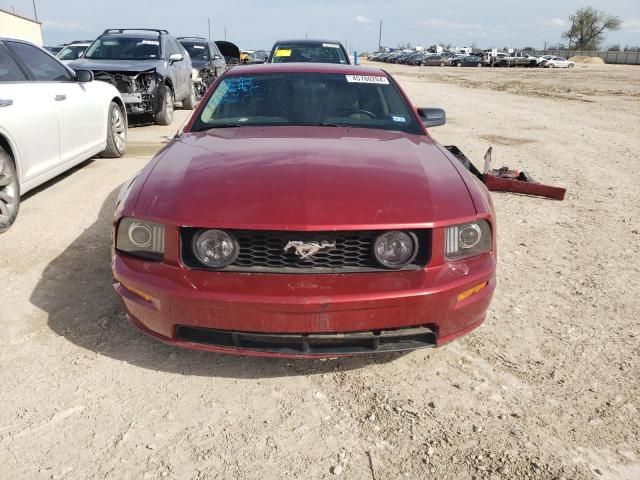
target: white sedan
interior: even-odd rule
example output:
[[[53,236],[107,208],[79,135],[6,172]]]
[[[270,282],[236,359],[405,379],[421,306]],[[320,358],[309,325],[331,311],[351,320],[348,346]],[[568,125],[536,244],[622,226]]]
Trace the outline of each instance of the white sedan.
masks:
[[[553,56],[544,60],[540,62],[540,67],[551,68],[572,68],[576,65],[572,62],[562,57]]]
[[[0,233],[6,231],[14,222],[18,213],[21,195],[93,156],[100,154],[106,157],[121,157],[126,149],[127,120],[123,101],[117,89],[110,84],[93,80],[93,72],[80,70],[73,72],[44,50],[30,43],[13,39],[0,38]]]

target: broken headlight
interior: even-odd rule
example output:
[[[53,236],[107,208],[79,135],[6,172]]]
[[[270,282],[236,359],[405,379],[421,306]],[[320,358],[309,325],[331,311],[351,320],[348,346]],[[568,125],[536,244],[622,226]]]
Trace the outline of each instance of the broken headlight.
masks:
[[[137,84],[141,92],[149,93],[156,89],[157,83],[157,76],[155,72],[151,72],[147,73],[143,73],[137,76]]]
[[[475,222],[451,226],[445,228],[445,260],[459,260],[467,258],[490,251],[492,246],[491,228],[489,222],[485,220],[480,220]]]

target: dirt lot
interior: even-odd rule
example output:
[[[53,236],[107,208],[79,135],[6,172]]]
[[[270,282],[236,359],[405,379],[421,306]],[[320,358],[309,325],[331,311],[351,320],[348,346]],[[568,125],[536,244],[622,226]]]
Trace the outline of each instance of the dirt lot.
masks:
[[[16,226],[0,237],[0,405],[0,479],[136,479],[147,478],[210,479],[351,478],[379,480],[400,478],[479,479],[510,478],[571,479],[640,479],[640,206],[640,67],[579,66],[571,71],[386,67],[398,77],[416,105],[445,107],[450,123],[432,133],[444,144],[456,144],[478,163],[487,147],[493,144],[496,163],[527,170],[541,181],[568,187],[568,199],[559,202],[506,194],[494,194],[499,222],[499,287],[485,326],[449,347],[401,355],[319,362],[235,358],[173,349],[146,337],[127,324],[111,287],[109,258],[110,218],[119,185],[144,165],[187,115],[180,111],[172,127],[131,128],[129,154],[124,160],[95,159],[26,197]]]

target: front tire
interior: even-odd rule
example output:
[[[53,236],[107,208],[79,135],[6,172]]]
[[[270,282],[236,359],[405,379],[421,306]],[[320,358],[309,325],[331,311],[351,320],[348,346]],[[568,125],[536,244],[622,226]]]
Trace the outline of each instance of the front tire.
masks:
[[[124,114],[120,106],[115,102],[111,102],[109,109],[107,131],[107,145],[105,150],[100,155],[106,158],[119,158],[123,156],[126,150],[126,146],[127,126]]]
[[[189,95],[182,103],[183,108],[187,110],[192,110],[195,108],[197,101],[197,97],[195,87],[192,81],[191,86],[191,90]]]
[[[12,226],[16,219],[18,214],[20,203],[20,192],[19,183],[13,159],[1,146],[0,149],[0,234],[6,231]]]
[[[478,63],[477,66],[479,68],[483,67],[483,64],[482,63]]]
[[[155,123],[159,125],[170,125],[173,119],[174,109],[174,96],[173,92],[169,86],[165,85],[163,89],[164,90],[161,102],[160,110],[155,115]]]

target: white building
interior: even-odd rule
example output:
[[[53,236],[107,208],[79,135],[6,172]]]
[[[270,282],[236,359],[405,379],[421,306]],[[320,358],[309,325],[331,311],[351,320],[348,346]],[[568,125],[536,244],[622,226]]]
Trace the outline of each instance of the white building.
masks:
[[[42,30],[42,26],[41,22],[0,9],[0,37],[4,37],[15,38],[28,41],[40,46],[43,44]]]

